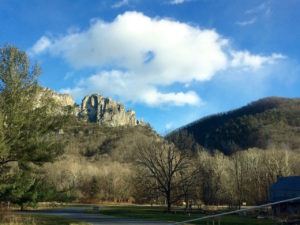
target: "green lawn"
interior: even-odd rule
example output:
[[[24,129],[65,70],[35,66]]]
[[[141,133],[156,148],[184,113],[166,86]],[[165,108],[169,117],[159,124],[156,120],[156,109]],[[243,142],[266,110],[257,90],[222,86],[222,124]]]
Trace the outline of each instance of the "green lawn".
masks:
[[[37,215],[32,215],[28,216],[22,215],[9,215],[2,221],[0,221],[0,225],[89,225],[88,223],[80,222],[71,219],[60,217],[53,216]]]
[[[116,216],[120,217],[133,218],[154,220],[163,221],[182,221],[191,219],[198,218],[204,215],[196,212],[192,213],[190,216],[184,215],[182,209],[175,210],[170,213],[165,212],[165,208],[160,207],[128,206],[100,206],[100,213],[106,215]],[[221,225],[268,225],[275,224],[273,221],[265,219],[258,219],[245,216],[241,217],[237,215],[221,217]],[[194,222],[191,224],[207,224],[207,221]],[[214,222],[217,225],[217,221]],[[212,224],[212,221],[209,222]]]

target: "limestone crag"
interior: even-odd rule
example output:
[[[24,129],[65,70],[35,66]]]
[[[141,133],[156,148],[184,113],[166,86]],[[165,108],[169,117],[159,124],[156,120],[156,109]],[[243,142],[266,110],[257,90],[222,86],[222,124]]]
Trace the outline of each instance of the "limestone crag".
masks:
[[[42,97],[48,97],[52,98],[55,102],[55,103],[61,107],[74,106],[75,104],[75,102],[73,98],[70,94],[59,94],[56,92],[48,88],[42,87],[41,86],[38,97],[37,101],[38,105],[40,101],[41,101]]]
[[[100,125],[104,125],[113,127],[126,125],[130,126],[134,126],[138,124],[142,125],[145,123],[142,121],[138,121],[136,118],[135,112],[132,110],[125,111],[124,105],[112,100],[111,98],[106,98],[99,94],[95,94],[87,95],[82,101],[81,105],[76,104],[73,98],[70,94],[60,94],[48,88],[40,87],[40,90],[37,99],[36,107],[38,107],[42,104],[42,99],[52,98],[58,106],[50,113],[64,113],[67,111],[63,110],[67,107],[71,107],[71,113],[76,116],[85,121],[98,123]]]
[[[125,111],[124,105],[112,100],[111,98],[106,98],[99,94],[92,94],[85,97],[82,101],[78,115],[82,119],[89,122],[93,122],[104,125],[113,127],[120,126],[128,125],[130,126],[134,126],[138,124],[136,117],[135,112],[132,110]]]

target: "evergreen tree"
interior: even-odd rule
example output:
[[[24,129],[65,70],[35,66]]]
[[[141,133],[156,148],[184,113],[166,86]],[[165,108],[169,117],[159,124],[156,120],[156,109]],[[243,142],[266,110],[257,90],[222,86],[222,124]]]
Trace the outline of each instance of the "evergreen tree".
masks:
[[[52,113],[55,106],[54,100],[49,97],[40,94],[41,88],[39,87],[37,79],[41,71],[37,63],[31,69],[26,53],[12,46],[8,45],[0,49],[0,200],[9,200],[21,205],[28,202],[36,202],[37,198],[36,186],[38,178],[38,167],[42,165],[46,162],[51,162],[63,152],[62,143],[53,139],[53,135],[62,127],[67,118],[66,114]]]

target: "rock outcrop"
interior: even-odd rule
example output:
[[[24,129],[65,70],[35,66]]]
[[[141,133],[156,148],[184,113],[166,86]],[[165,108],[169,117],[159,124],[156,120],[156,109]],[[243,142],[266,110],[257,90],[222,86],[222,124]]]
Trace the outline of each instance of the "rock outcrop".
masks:
[[[63,113],[66,111],[62,110],[66,107],[71,107],[73,114],[77,116],[84,121],[97,123],[100,125],[104,125],[112,127],[123,126],[135,126],[138,124],[144,125],[144,121],[138,121],[136,118],[135,112],[132,110],[125,111],[124,105],[118,102],[114,101],[110,98],[106,98],[99,94],[93,94],[85,96],[80,106],[76,104],[73,98],[70,94],[59,94],[52,90],[48,88],[41,87],[39,94],[37,98],[36,108],[41,104],[41,99],[44,97],[52,98],[57,104],[57,108],[52,112],[57,113]]]
[[[130,126],[134,126],[138,124],[136,117],[135,112],[132,110],[125,111],[124,105],[112,100],[111,98],[106,98],[101,95],[97,94],[92,94],[85,97],[82,101],[80,110],[78,114],[79,118],[89,122],[93,122],[104,125],[113,127],[120,126],[128,125]]]
[[[42,87],[41,86],[37,100],[37,105],[40,102],[42,97],[47,97],[52,98],[59,107],[65,107],[69,106],[73,107],[75,104],[75,102],[73,98],[70,94],[59,94],[56,92],[48,88]]]

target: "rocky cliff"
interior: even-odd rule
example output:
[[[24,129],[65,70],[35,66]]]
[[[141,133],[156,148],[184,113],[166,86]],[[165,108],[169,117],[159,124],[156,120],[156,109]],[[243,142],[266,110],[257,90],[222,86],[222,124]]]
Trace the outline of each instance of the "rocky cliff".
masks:
[[[101,95],[97,94],[92,94],[85,97],[82,101],[78,115],[82,119],[89,122],[94,122],[96,123],[114,127],[117,126],[123,126],[125,125],[134,126],[138,124],[136,117],[135,112],[132,110],[125,111],[124,105],[112,100],[111,98],[106,98]]]
[[[56,92],[48,88],[42,87],[41,86],[40,91],[38,97],[38,102],[39,102],[41,98],[46,96],[51,98],[61,107],[71,106],[73,107],[75,106],[75,102],[73,98],[70,94],[59,94]]]
[[[120,126],[134,126],[138,124],[143,124],[143,122],[136,119],[135,111],[131,110],[126,111],[124,105],[118,102],[114,101],[110,98],[106,98],[99,94],[93,94],[85,96],[82,101],[81,105],[76,105],[74,100],[72,96],[68,94],[59,94],[52,90],[51,89],[42,87],[37,99],[37,108],[40,104],[40,102],[43,97],[49,97],[53,99],[57,104],[59,108],[54,111],[59,112],[63,112],[62,107],[73,107],[73,113],[81,119],[88,122],[92,122],[96,123],[100,125],[104,125],[113,127]]]

